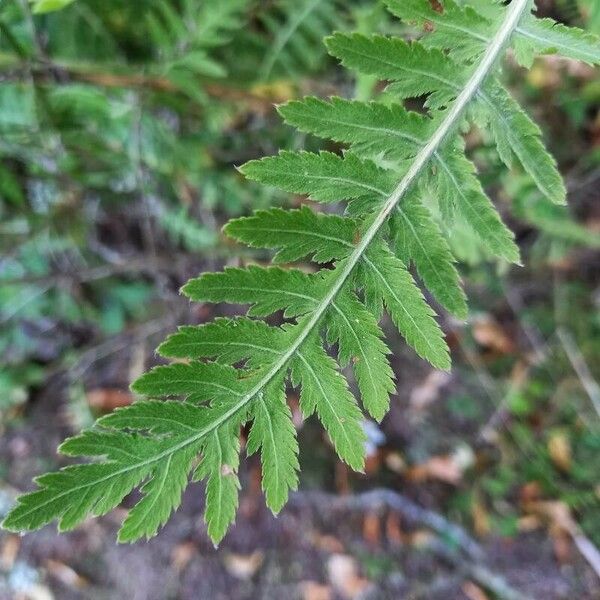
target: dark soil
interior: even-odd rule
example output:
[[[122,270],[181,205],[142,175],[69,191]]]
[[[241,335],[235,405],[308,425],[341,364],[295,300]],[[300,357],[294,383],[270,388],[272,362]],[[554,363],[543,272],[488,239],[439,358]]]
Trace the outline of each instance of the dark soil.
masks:
[[[417,534],[401,543],[383,527],[381,534],[369,534],[366,515],[317,512],[302,500],[302,494],[276,519],[263,507],[255,463],[247,462],[242,471],[243,490],[237,522],[219,549],[214,549],[203,531],[201,486],[192,485],[185,495],[183,505],[156,539],[127,546],[115,545],[115,534],[125,508],[99,520],[89,521],[73,533],[58,535],[51,527],[23,537],[0,533],[0,599],[29,598],[34,600],[127,599],[135,600],[200,599],[247,600],[275,598],[384,598],[464,599],[474,597],[466,565],[452,565],[421,543]],[[599,582],[573,548],[568,561],[561,565],[555,558],[553,542],[544,530],[507,539],[483,539],[486,567],[529,598],[544,600],[600,599]],[[2,508],[6,509],[17,490],[29,489],[32,477],[57,464],[55,447],[70,430],[65,418],[65,404],[58,391],[51,386],[28,407],[26,417],[6,430],[0,443],[3,471]],[[399,398],[383,428],[389,440],[415,439],[426,427],[406,418],[405,398]],[[335,476],[335,461],[331,454],[316,457],[303,457],[305,464],[319,463],[316,474],[312,465],[302,482],[305,487],[315,479],[339,490],[340,473]],[[403,487],[417,502],[444,513],[444,488],[432,485]],[[349,591],[336,584],[334,555],[353,557],[357,582]],[[389,476],[350,476],[341,478],[353,489],[367,489],[395,481]],[[460,422],[453,423],[445,412],[444,428],[452,435],[465,435]],[[300,435],[309,439],[321,435],[307,424]],[[428,373],[424,366],[408,371],[415,380]]]

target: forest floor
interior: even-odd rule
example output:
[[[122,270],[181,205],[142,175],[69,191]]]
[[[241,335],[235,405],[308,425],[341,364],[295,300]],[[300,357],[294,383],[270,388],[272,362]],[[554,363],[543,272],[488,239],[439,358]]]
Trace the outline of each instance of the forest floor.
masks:
[[[543,600],[600,599],[600,585],[597,576],[572,542],[531,515],[522,518],[516,531],[509,535],[489,530],[478,536],[451,522],[461,518],[451,503],[462,483],[470,459],[444,453],[408,470],[396,449],[398,440],[411,447],[413,457],[435,437],[447,440],[436,448],[440,454],[453,438],[462,439],[462,448],[475,447],[479,429],[466,427],[464,416],[455,417],[439,402],[439,396],[454,397],[463,384],[459,375],[437,375],[408,355],[400,357],[406,377],[399,385],[401,391],[385,424],[372,435],[373,449],[366,475],[353,475],[337,465],[325,442],[316,443],[321,431],[308,423],[300,428],[303,468],[302,489],[276,519],[265,508],[261,497],[258,464],[251,459],[243,466],[241,504],[236,524],[218,549],[213,548],[203,531],[201,486],[193,485],[186,492],[183,505],[156,539],[122,547],[114,543],[116,531],[126,509],[87,523],[73,532],[59,536],[51,527],[22,537],[0,532],[0,599],[60,600],[105,599],[157,600],[298,598],[302,600],[353,599],[454,599],[529,598]],[[55,448],[61,439],[73,431],[59,377],[30,403],[24,419],[14,421],[2,435],[0,446],[3,485],[0,489],[0,510],[6,510],[17,491],[30,488],[32,476],[56,465]],[[484,509],[475,505],[467,529],[486,529]],[[118,356],[113,356],[101,377],[118,377]],[[379,485],[402,493],[374,491]]]

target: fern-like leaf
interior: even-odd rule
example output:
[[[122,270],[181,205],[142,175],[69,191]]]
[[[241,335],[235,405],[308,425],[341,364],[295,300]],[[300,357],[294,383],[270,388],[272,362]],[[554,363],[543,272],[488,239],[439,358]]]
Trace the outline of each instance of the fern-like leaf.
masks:
[[[281,71],[287,75],[293,75],[307,71],[314,70],[324,57],[320,40],[330,31],[341,28],[345,21],[341,15],[342,3],[337,0],[279,0],[271,11],[264,13],[261,18],[263,25],[272,38],[270,45],[264,50],[264,58],[259,68],[259,79],[268,80],[274,72]]]
[[[276,514],[281,510],[287,501],[290,490],[296,490],[298,483],[298,443],[296,437],[296,432],[291,419],[291,413],[286,401],[286,397],[281,385],[275,381],[275,385],[267,386],[265,391],[257,401],[252,427],[248,438],[247,451],[249,455],[261,451],[263,482],[262,486],[267,504],[272,511]]]
[[[391,11],[431,31],[416,43],[378,36],[336,34],[326,42],[330,52],[348,67],[388,81],[387,104],[309,98],[279,108],[286,121],[300,129],[345,145],[340,153],[285,152],[246,165],[240,169],[250,179],[329,205],[347,201],[346,215],[318,213],[305,206],[295,210],[273,209],[230,222],[225,231],[240,242],[275,253],[274,262],[284,266],[233,268],[203,275],[185,284],[183,291],[192,301],[248,305],[247,315],[179,329],[159,347],[161,355],[181,361],[155,368],[132,385],[136,393],[164,400],[143,400],[99,420],[95,427],[61,445],[63,454],[98,459],[39,477],[37,490],[20,498],[3,523],[10,530],[31,530],[55,520],[61,529],[71,529],[89,515],[102,515],[116,507],[129,492],[138,488],[143,496],[127,516],[119,536],[123,542],[154,535],[178,504],[188,478],[206,481],[205,519],[210,537],[218,544],[235,518],[239,489],[240,428],[249,424],[247,453],[260,453],[263,472],[262,484],[268,506],[277,513],[297,486],[298,446],[285,392],[288,385],[300,388],[300,407],[305,417],[318,416],[340,458],[355,469],[363,469],[365,452],[362,408],[378,421],[385,415],[394,386],[387,348],[378,321],[385,310],[410,347],[438,369],[450,368],[449,351],[435,315],[409,270],[411,265],[441,305],[461,317],[467,309],[449,243],[442,233],[467,223],[488,251],[503,260],[520,261],[514,237],[481,187],[474,164],[466,157],[461,133],[470,121],[490,123],[502,159],[508,163],[516,156],[545,195],[558,204],[566,195],[554,162],[542,146],[540,131],[500,85],[494,73],[506,48],[512,43],[525,63],[530,58],[518,45],[530,38],[522,32],[548,31],[548,22],[534,20],[531,0],[514,0],[508,5],[473,0],[471,8],[445,0],[439,13],[425,0],[389,0]],[[555,46],[567,45],[565,53],[595,62],[595,50],[579,32],[552,25],[548,34]],[[426,115],[413,114],[391,100],[426,95]],[[352,368],[360,395],[359,404],[342,369]],[[534,39],[526,52],[548,51]],[[288,265],[310,259],[311,268]]]

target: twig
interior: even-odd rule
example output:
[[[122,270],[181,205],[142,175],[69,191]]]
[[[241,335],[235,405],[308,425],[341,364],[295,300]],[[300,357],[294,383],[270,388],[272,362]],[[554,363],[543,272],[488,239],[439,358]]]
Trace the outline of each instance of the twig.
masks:
[[[29,285],[33,284],[40,285],[56,286],[62,283],[77,282],[82,283],[101,279],[117,275],[132,273],[141,273],[145,272],[152,273],[155,268],[172,268],[178,264],[177,260],[166,261],[166,259],[156,264],[150,264],[147,258],[135,259],[123,264],[109,265],[105,265],[67,272],[59,272],[46,275],[32,275],[16,278],[0,278],[0,284],[5,285]]]
[[[145,256],[134,257],[111,264],[41,275],[26,275],[21,277],[7,278],[0,277],[0,285],[36,285],[53,287],[60,284],[81,283],[102,279],[113,276],[130,274],[137,275],[144,273],[154,275],[157,270],[162,270],[171,275],[177,275],[189,269],[195,269],[199,266],[193,258],[189,256],[177,257],[159,256],[155,263]],[[254,249],[238,249],[223,243],[209,249],[212,254],[222,259],[241,258],[258,261],[262,258],[263,253]]]
[[[384,488],[380,488],[367,492],[353,495],[339,496],[316,491],[298,492],[291,497],[290,504],[297,506],[311,505],[317,507],[321,512],[378,510],[390,510],[400,513],[404,519],[413,524],[424,525],[439,534],[440,538],[426,546],[443,560],[451,564],[476,582],[492,592],[502,600],[532,600],[512,587],[506,580],[483,565],[484,553],[479,544],[460,526],[449,521],[439,513],[423,508],[401,494]],[[450,539],[463,553],[454,551],[444,542],[443,538]]]
[[[524,304],[521,295],[511,286],[506,283],[503,286],[504,296],[519,326],[525,335],[535,355],[534,360],[534,366],[543,365],[548,355],[548,344],[543,340],[540,332],[537,328],[526,323],[521,317],[524,312]],[[548,369],[548,374],[552,377],[553,373]]]
[[[496,573],[479,563],[469,562],[455,552],[449,551],[447,547],[437,541],[428,546],[435,554],[445,561],[464,572],[471,579],[493,593],[497,597],[502,600],[532,600],[531,597],[525,595],[511,586],[505,579]]]
[[[69,80],[89,83],[108,88],[136,88],[145,89],[157,92],[182,92],[181,88],[165,76],[157,74],[150,74],[128,71],[121,67],[116,67],[114,71],[103,70],[108,66],[87,63],[57,60],[45,60],[28,63],[28,67],[36,76],[38,82],[49,80],[54,84],[61,84],[52,77],[52,73],[59,72],[65,75]],[[273,101],[282,99],[266,93],[264,90],[256,90],[232,87],[226,84],[211,82],[203,82],[203,89],[209,96],[226,101],[248,101],[259,105],[265,109],[271,109]],[[19,72],[15,70],[22,67],[22,60],[15,55],[0,52],[0,68],[14,69],[13,77],[19,77]]]
[[[583,356],[570,333],[560,326],[557,330],[557,335],[563,347],[568,358],[591,402],[598,416],[600,417],[600,385],[595,381]]]
[[[600,552],[592,542],[591,540],[579,532],[573,534],[573,540],[577,548],[582,555],[600,579]]]
[[[120,351],[165,330],[174,327],[174,323],[179,322],[179,315],[176,306],[166,313],[167,315],[142,324],[130,331],[126,331],[111,337],[104,341],[87,349],[81,354],[76,363],[63,373],[70,381],[74,381],[81,378],[96,362]]]
[[[312,505],[327,511],[360,510],[358,511],[387,509],[400,513],[409,523],[424,525],[456,544],[472,559],[479,560],[483,558],[483,552],[479,544],[469,536],[463,528],[449,521],[439,513],[423,508],[404,496],[394,491],[382,488],[378,488],[368,492],[353,495],[339,496],[321,492],[312,491],[298,492],[291,497],[290,502],[292,506]]]

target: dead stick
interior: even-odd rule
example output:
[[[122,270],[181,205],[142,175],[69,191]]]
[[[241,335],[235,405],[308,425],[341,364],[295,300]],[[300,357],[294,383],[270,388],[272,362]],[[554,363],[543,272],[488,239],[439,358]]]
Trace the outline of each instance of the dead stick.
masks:
[[[397,512],[410,523],[423,525],[455,543],[472,559],[479,560],[483,558],[483,552],[479,544],[469,536],[467,532],[460,526],[449,521],[440,514],[422,507],[397,492],[383,488],[379,488],[364,493],[340,496],[315,491],[299,492],[293,495],[290,500],[291,506],[313,505],[325,511],[358,510],[382,510],[387,509]]]

